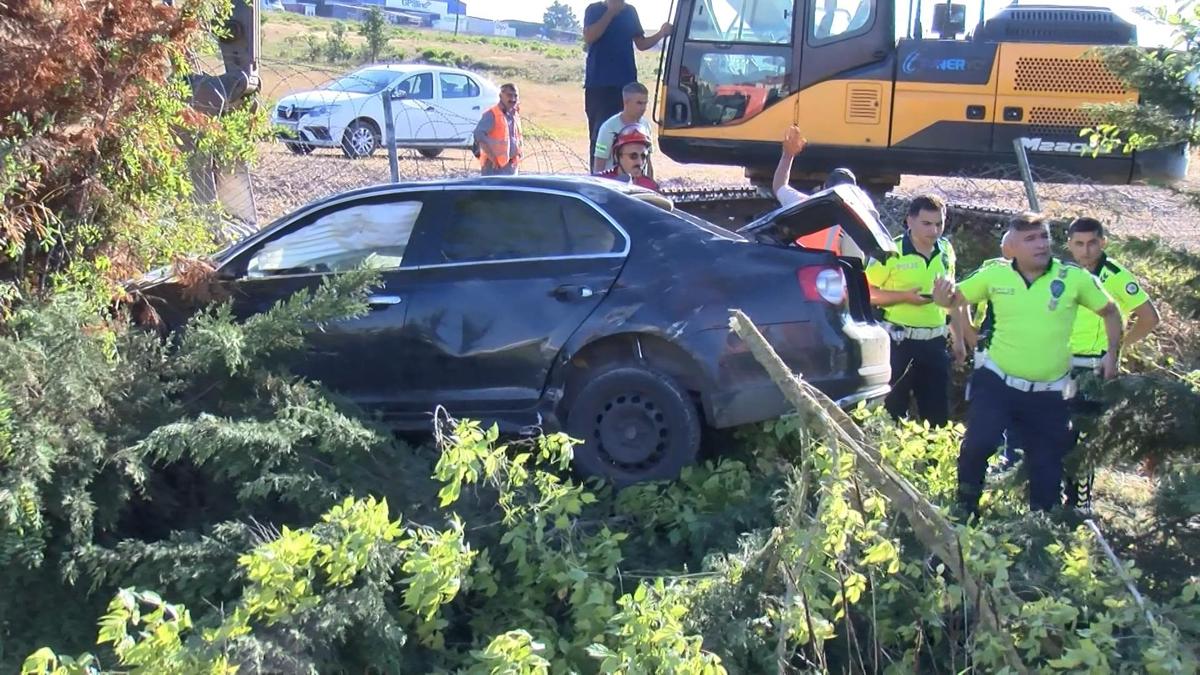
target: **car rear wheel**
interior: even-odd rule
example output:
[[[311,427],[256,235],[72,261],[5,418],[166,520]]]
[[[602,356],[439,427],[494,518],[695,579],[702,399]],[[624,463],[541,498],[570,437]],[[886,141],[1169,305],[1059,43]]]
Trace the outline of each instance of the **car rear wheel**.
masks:
[[[574,465],[580,474],[604,478],[619,486],[650,480],[672,479],[684,468],[695,461],[701,440],[701,425],[698,411],[685,390],[669,377],[641,366],[629,364],[616,366],[594,375],[582,386],[569,407],[566,427],[569,435],[584,442],[574,448]]]
[[[309,155],[314,151],[315,146],[306,143],[294,142],[286,142],[285,145],[291,153],[298,155]]]
[[[342,148],[345,156],[351,159],[370,157],[379,148],[379,134],[372,124],[359,119],[348,126],[343,135]]]
[[[423,156],[432,159],[437,157],[441,155],[443,151],[443,148],[424,148],[417,151]]]

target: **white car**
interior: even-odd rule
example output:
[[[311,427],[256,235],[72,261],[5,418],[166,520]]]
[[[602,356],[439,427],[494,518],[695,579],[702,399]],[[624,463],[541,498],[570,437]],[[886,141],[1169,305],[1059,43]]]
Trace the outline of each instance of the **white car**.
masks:
[[[390,64],[369,66],[335,80],[322,88],[288,95],[277,103],[271,120],[280,131],[281,140],[296,154],[310,154],[316,147],[340,148],[349,159],[367,157],[384,145],[385,133],[383,91],[393,90],[391,105],[397,147],[418,149],[425,157],[436,157],[446,148],[473,148],[473,132],[483,112],[498,102],[499,88],[486,78],[462,69],[416,64]]]

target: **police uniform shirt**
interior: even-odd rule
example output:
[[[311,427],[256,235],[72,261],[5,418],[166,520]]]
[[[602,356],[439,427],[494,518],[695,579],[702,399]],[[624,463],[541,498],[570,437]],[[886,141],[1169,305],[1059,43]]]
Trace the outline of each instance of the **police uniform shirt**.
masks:
[[[1128,270],[1102,254],[1097,269],[1092,272],[1120,309],[1123,321],[1127,321],[1134,310],[1149,300],[1148,296]],[[1081,356],[1101,356],[1107,351],[1108,343],[1103,319],[1093,312],[1082,311],[1077,314],[1071,339],[1071,347],[1073,354]]]
[[[865,271],[870,284],[886,291],[906,291],[916,288],[918,293],[931,294],[935,278],[946,276],[954,279],[956,255],[950,243],[945,237],[937,241],[928,259],[916,250],[909,236],[906,234],[895,239],[900,251],[900,256],[893,256],[886,261],[872,260]],[[947,322],[947,310],[931,302],[923,305],[903,303],[883,307],[884,319],[890,323],[913,328],[934,328],[944,326]]]
[[[1051,382],[1063,377],[1070,370],[1071,356],[1070,340],[1079,305],[1096,312],[1102,309],[1112,300],[1096,278],[1081,268],[1053,259],[1046,271],[1032,282],[1027,282],[1017,269],[1016,262],[983,266],[957,286],[968,303],[990,302],[994,323],[987,350],[988,357],[1008,375],[1032,381]]]

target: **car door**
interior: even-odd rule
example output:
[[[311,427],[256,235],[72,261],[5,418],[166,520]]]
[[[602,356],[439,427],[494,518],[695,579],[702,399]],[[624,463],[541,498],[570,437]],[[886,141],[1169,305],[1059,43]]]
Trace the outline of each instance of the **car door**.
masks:
[[[412,410],[428,412],[435,404],[443,404],[455,415],[487,417],[489,413],[532,410],[543,393],[552,363],[565,342],[603,301],[628,256],[629,238],[622,228],[590,200],[573,193],[547,189],[452,186],[445,190],[446,217],[434,225],[417,245],[420,270],[408,317],[411,330],[420,335],[421,352],[414,365],[423,371],[412,394]]]
[[[239,319],[262,313],[296,293],[316,290],[326,279],[366,265],[379,271],[379,283],[368,296],[369,310],[366,315],[327,322],[308,336],[306,348],[288,363],[293,372],[322,383],[369,408],[388,409],[398,392],[410,385],[413,374],[404,355],[413,349],[405,321],[412,290],[414,267],[410,262],[409,244],[416,229],[432,219],[439,203],[437,190],[397,190],[333,201],[301,216],[246,248],[221,267],[220,273]]]
[[[436,137],[437,131],[432,115],[436,110],[435,80],[431,72],[412,73],[401,79],[395,90],[395,97],[392,107],[397,143],[401,145],[412,145],[432,142]]]
[[[438,76],[440,98],[438,109],[434,114],[435,120],[439,133],[464,143],[472,134],[482,114],[484,107],[481,96],[481,87],[475,80],[464,73],[452,72],[440,72]]]

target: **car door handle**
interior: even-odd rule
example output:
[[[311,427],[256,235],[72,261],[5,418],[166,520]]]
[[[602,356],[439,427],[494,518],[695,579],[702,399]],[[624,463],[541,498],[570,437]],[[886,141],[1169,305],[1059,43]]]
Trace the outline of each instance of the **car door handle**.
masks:
[[[477,111],[481,110],[481,106],[477,105],[473,107],[472,110]]]
[[[425,108],[426,113],[427,112],[431,112],[435,110],[434,106],[429,106]]]
[[[402,303],[402,298],[397,295],[370,295],[367,300],[369,306],[374,307],[384,307],[396,305]]]
[[[554,290],[552,294],[555,298],[561,301],[574,301],[589,298],[593,296],[594,292],[590,287],[581,285],[561,285]]]

